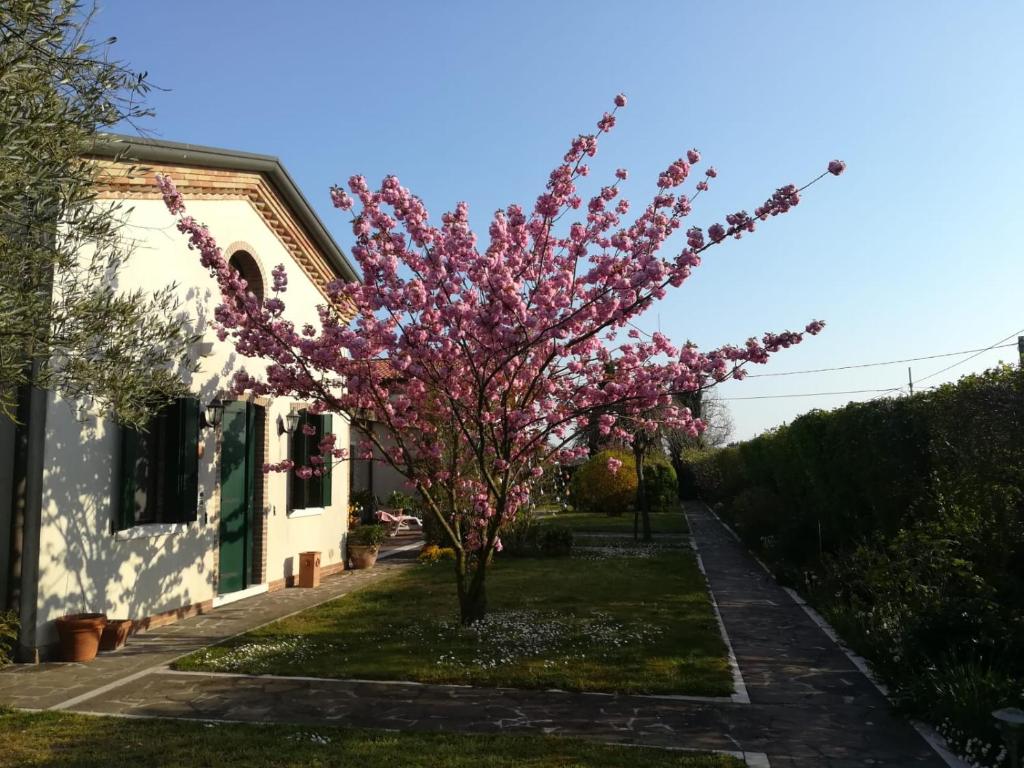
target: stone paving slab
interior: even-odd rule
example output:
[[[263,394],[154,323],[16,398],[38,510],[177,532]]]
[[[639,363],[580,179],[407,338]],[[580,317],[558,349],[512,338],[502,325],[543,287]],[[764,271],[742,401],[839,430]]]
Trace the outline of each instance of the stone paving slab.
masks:
[[[114,652],[102,653],[90,663],[49,662],[36,665],[15,665],[0,671],[0,704],[27,709],[48,709],[102,687],[164,665],[181,656],[291,614],[334,599],[382,578],[409,564],[409,558],[403,553],[382,561],[370,570],[348,570],[325,578],[317,589],[289,588],[244,599],[202,614],[132,636],[123,648]]]

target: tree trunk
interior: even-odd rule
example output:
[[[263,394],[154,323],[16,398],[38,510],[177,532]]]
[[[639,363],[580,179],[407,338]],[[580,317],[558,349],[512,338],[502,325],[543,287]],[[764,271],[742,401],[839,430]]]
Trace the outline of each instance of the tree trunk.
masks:
[[[677,482],[677,498],[683,501],[686,497],[686,480],[684,473],[686,468],[682,458],[682,452],[674,447],[670,449],[670,461],[676,474]]]
[[[467,590],[460,595],[460,621],[465,627],[481,620],[486,616],[487,604],[485,582],[483,578],[478,579],[473,578],[468,586]]]
[[[486,561],[478,557],[475,567],[470,569],[468,559],[472,556],[459,552],[456,561],[456,571],[460,612],[460,621],[463,626],[471,625],[483,619],[486,615],[487,608],[486,587]]]
[[[636,467],[637,483],[637,491],[636,506],[642,521],[643,535],[643,541],[648,542],[652,541],[652,535],[648,500],[644,480],[644,463],[646,450],[643,446],[638,447],[637,442],[634,440],[634,455]],[[634,541],[637,535],[636,514],[634,520]]]

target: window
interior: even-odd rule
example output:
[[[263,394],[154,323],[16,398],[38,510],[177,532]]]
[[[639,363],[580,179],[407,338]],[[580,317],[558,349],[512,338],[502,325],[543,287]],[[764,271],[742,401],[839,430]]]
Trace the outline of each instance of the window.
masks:
[[[264,298],[264,288],[262,275],[255,259],[250,253],[244,250],[234,251],[229,260],[229,265],[237,271],[247,284],[247,290],[261,300]]]
[[[291,452],[290,457],[296,468],[307,466],[315,469],[318,465],[311,463],[310,458],[319,456],[319,443],[325,435],[332,432],[332,418],[330,414],[316,415],[302,410],[296,430],[291,437]],[[331,486],[331,460],[327,458],[324,474],[303,480],[294,473],[290,473],[291,486],[289,504],[290,510],[329,507],[332,501]],[[310,430],[313,434],[305,434]]]
[[[196,520],[198,501],[198,455],[200,404],[195,398],[181,398],[165,408],[149,422],[144,432],[125,427],[121,428],[121,486],[116,528],[122,530],[138,525],[158,523],[184,523]]]

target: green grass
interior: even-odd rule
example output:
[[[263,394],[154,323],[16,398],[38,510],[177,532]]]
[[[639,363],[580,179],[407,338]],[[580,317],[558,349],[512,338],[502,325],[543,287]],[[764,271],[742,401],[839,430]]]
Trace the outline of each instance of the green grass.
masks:
[[[224,645],[207,648],[177,662],[178,669],[365,679],[400,679],[426,682],[613,692],[730,695],[732,684],[726,653],[701,575],[689,548],[600,542],[601,546],[581,547],[577,557],[536,559],[497,558],[488,577],[489,618],[472,628],[459,627],[451,564],[419,565],[344,597],[247,634]]]
[[[380,732],[321,726],[215,724],[162,720],[129,720],[49,712],[33,713],[0,710],[0,766],[34,766],[87,768],[192,767],[227,768],[323,768],[330,766],[437,768],[632,768],[640,761],[651,768],[740,768],[742,761],[724,756],[607,746],[575,739],[535,736],[427,734]]]
[[[632,511],[618,516],[580,512],[562,512],[555,515],[542,518],[544,522],[565,525],[578,532],[617,533],[632,535],[634,521]],[[686,519],[682,511],[672,511],[670,512],[655,512],[650,514],[652,531],[656,534],[668,533],[675,534],[684,534],[689,532]]]

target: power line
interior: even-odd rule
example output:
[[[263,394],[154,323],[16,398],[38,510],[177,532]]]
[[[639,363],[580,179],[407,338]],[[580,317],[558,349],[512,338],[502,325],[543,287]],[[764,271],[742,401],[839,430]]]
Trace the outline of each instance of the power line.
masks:
[[[1017,345],[1014,343],[1001,345],[997,344],[989,347],[910,358],[880,362],[861,364],[853,364],[828,368],[812,369],[797,371],[766,373],[750,373],[744,378],[765,377],[774,377],[807,374],[873,367],[927,360],[973,353],[981,353],[996,349],[1007,348]]]
[[[774,395],[752,396],[726,397],[720,398],[723,400],[748,400],[771,399],[792,398],[826,396],[832,396],[854,394],[889,392],[901,389],[903,387],[895,387],[887,389],[869,389],[845,391],[824,392],[789,394]]]
[[[773,395],[728,397],[722,400],[749,400],[776,399],[863,394],[875,393],[874,400],[888,393],[903,390],[902,385],[891,388],[825,392],[800,393]],[[970,356],[916,380],[916,384],[936,376],[971,360],[986,352],[1015,345],[1003,343],[1009,339],[1024,333],[1023,329],[1009,335],[989,346],[984,348],[955,353],[946,353],[914,359],[932,359],[936,357],[946,357],[961,354],[970,354]],[[821,371],[830,370],[841,370],[860,367],[870,367],[876,365],[884,365],[902,362],[909,362],[909,360],[902,360],[883,363],[867,364],[830,369],[820,369]],[[787,375],[799,373],[808,373],[820,371],[805,371],[779,375]],[[771,374],[759,374],[763,376]]]
[[[989,347],[977,351],[973,355],[932,373],[919,379],[918,383],[943,373],[968,361],[987,351],[998,348],[1002,344],[1009,339],[1024,333],[1024,329],[1021,329],[996,342]],[[1005,346],[1015,346],[1011,344]]]

